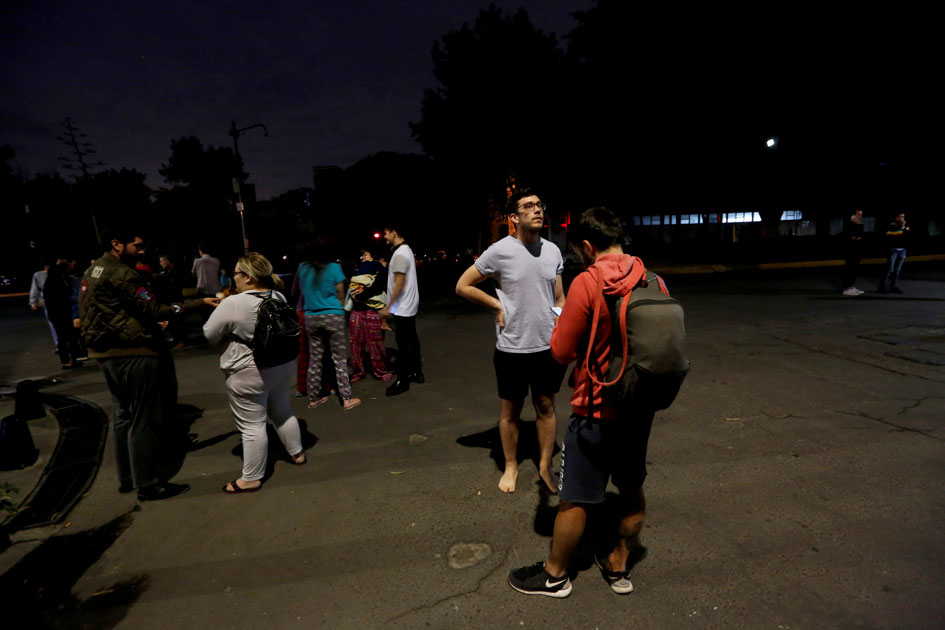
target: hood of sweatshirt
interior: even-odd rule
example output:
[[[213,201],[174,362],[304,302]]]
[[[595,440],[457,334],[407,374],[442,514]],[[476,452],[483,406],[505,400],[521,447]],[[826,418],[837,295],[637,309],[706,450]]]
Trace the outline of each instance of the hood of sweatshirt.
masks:
[[[603,292],[607,295],[624,295],[637,284],[645,272],[644,264],[639,258],[626,254],[606,254],[598,257],[594,264],[589,269],[597,270],[591,273],[603,275]]]

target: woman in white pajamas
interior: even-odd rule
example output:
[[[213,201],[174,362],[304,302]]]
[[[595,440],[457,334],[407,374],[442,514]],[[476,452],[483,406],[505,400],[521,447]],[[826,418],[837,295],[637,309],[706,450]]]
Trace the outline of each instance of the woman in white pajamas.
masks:
[[[242,436],[243,456],[242,476],[226,484],[222,491],[232,494],[253,492],[260,489],[266,466],[268,445],[266,423],[273,424],[293,463],[299,466],[306,463],[298,421],[291,407],[290,388],[295,378],[295,360],[277,366],[261,369],[256,366],[251,347],[245,342],[252,341],[256,324],[257,310],[262,300],[254,295],[273,291],[275,298],[285,301],[284,296],[274,290],[271,263],[259,253],[249,252],[238,260],[233,273],[233,279],[238,293],[225,298],[216,308],[204,326],[204,335],[213,344],[225,338],[231,340],[220,358],[220,367],[225,376],[225,385],[232,412]]]

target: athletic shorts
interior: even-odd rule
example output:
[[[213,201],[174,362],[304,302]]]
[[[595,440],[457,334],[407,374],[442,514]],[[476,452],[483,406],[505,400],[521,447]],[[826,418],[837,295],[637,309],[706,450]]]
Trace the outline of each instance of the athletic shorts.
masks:
[[[525,399],[530,388],[533,395],[539,394],[550,395],[558,393],[566,368],[557,362],[551,355],[550,349],[534,353],[510,353],[496,349],[493,361],[497,380],[498,394],[501,399],[511,401],[520,401]]]
[[[621,490],[631,490],[642,486],[646,475],[646,459],[647,445],[653,418],[653,412],[647,412],[632,418],[628,417],[600,421],[572,415],[563,441],[561,466],[558,487],[560,499],[575,503],[597,504],[604,501],[608,480],[612,479],[614,485]]]

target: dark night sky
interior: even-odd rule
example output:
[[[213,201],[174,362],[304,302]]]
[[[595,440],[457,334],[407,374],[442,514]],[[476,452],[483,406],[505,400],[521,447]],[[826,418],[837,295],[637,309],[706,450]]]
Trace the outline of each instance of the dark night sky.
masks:
[[[487,0],[364,0],[317,2],[87,2],[40,0],[0,8],[2,64],[0,72],[0,144],[10,144],[16,152],[15,164],[26,176],[57,169],[66,148],[56,140],[63,117],[72,117],[110,168],[132,167],[147,173],[150,187],[164,185],[157,169],[169,156],[171,139],[194,134],[205,144],[232,146],[226,133],[232,119],[242,128],[260,122],[268,127],[268,139],[256,128],[240,139],[240,150],[261,199],[295,187],[311,186],[311,166],[332,164],[345,167],[377,151],[421,152],[406,124],[419,119],[423,88],[435,87],[430,54],[433,41],[473,20]],[[508,12],[524,6],[538,29],[564,36],[574,25],[569,13],[591,7],[593,0],[499,0],[496,5]]]

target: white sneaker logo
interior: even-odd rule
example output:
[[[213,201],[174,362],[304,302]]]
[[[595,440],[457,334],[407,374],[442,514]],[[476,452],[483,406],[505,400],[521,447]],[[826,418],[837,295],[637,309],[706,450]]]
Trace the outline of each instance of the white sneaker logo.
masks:
[[[555,582],[553,582],[550,580],[546,580],[546,585],[545,583],[546,588],[554,588],[563,584],[567,579],[568,578],[564,578]]]

